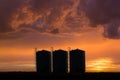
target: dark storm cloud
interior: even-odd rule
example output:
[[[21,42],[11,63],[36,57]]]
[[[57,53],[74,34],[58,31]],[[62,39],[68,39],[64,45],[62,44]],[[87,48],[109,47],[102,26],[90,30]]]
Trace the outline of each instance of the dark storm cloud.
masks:
[[[47,10],[51,10],[49,9],[54,10],[55,9],[59,10],[64,9],[70,7],[71,7],[72,3],[73,5],[72,0],[50,0],[52,1],[48,0],[30,0],[30,2],[29,2],[31,10],[39,12],[43,12]],[[53,12],[54,12],[54,11],[53,10]],[[57,14],[56,13],[56,15],[57,15]]]
[[[91,26],[95,27],[95,26],[99,25],[103,25],[105,29],[104,30],[104,35],[105,37],[110,38],[116,39],[120,38],[120,7],[119,9],[120,5],[120,0],[81,0],[80,7],[81,11],[84,11],[86,15],[86,17],[90,20]]]
[[[33,29],[40,32],[45,32],[46,34],[46,32],[50,33],[53,32],[53,34],[55,30],[53,29],[60,29],[61,26],[64,25],[63,23],[66,16],[69,12],[69,11],[66,12],[67,9],[68,11],[71,7],[72,9],[73,2],[75,1],[71,0],[50,0],[52,1],[46,0],[28,0],[25,5],[23,5],[21,9],[18,7],[16,7],[20,9],[15,13],[14,12],[15,16],[11,21],[12,24],[11,25],[13,29],[20,29],[24,27],[28,28]],[[26,2],[21,1],[24,3]]]
[[[48,25],[49,26],[45,28],[50,29],[52,29],[54,33],[54,30],[53,29],[57,27],[61,27],[61,25],[65,25],[61,22],[65,22],[62,20],[64,20],[66,16],[64,13],[66,9],[67,10],[71,8],[72,8],[72,7],[74,3],[74,1],[72,0],[50,0],[52,1],[46,0],[30,0],[29,5],[30,5],[29,9],[35,14],[43,15],[41,16],[43,17],[39,19],[41,20],[42,18],[43,22],[42,20],[43,23]],[[68,11],[67,13],[69,13]],[[64,15],[65,17],[63,17]]]
[[[0,0],[0,33],[9,32],[14,30],[10,24],[10,23],[12,19],[12,17],[16,11],[19,6],[20,8],[20,4],[21,5],[23,0],[10,0],[12,1],[8,0]]]
[[[115,39],[119,39],[120,37],[120,9],[119,11],[120,4],[119,6],[120,2],[119,0],[25,0],[27,1],[23,0],[0,0],[0,33],[2,33],[1,35],[8,32],[14,33],[19,31],[22,29],[23,31],[27,29],[27,30],[35,32],[56,34],[62,32],[66,32],[64,33],[71,32],[78,32],[78,34],[83,26],[88,27],[88,23],[87,20],[88,18],[90,23],[89,23],[91,27],[96,27],[99,25],[103,25],[104,29],[104,34],[103,32],[104,37],[109,38]],[[84,15],[82,14],[85,13]]]

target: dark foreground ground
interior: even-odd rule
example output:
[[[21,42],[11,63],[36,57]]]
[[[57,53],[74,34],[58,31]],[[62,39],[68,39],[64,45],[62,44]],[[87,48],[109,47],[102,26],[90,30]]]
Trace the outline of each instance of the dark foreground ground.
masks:
[[[63,74],[65,75],[61,74],[38,74],[35,72],[1,72],[0,75],[0,80],[120,80],[120,73],[91,73],[77,74]]]

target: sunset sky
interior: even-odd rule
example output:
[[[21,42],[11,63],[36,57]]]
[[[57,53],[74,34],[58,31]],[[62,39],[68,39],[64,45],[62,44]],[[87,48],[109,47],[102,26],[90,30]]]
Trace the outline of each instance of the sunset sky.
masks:
[[[3,71],[35,71],[35,48],[38,48],[40,50],[45,49],[50,50],[51,47],[54,47],[54,49],[61,49],[68,50],[68,47],[71,47],[71,49],[75,49],[78,48],[86,51],[86,71],[89,72],[120,72],[120,0],[0,0],[0,72]]]

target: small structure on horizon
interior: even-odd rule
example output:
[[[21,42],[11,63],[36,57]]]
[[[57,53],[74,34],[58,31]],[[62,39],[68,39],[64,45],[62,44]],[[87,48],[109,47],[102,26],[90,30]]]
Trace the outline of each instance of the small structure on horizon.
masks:
[[[59,73],[57,74],[61,73],[59,74],[64,73],[62,74],[69,72],[67,71],[68,67],[68,61],[67,57],[68,59],[67,55],[67,51],[61,50],[57,50],[53,51],[53,73]]]
[[[36,66],[37,72],[42,74],[46,73],[50,73],[51,71],[51,56],[49,51],[45,50],[40,50],[42,51],[37,51],[36,54]]]
[[[70,53],[70,73],[85,73],[85,51],[78,49],[74,50],[71,50]]]

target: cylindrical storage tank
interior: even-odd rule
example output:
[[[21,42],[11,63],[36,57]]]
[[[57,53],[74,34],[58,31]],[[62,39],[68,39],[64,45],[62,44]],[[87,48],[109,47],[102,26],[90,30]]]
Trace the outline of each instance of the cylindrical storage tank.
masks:
[[[43,50],[41,51],[37,51],[36,54],[36,68],[38,73],[50,73],[51,71],[51,53],[49,51]]]
[[[70,53],[70,73],[85,73],[85,51],[77,49],[75,50],[71,50]]]
[[[67,71],[68,65],[67,67],[68,63],[67,51],[61,50],[55,50],[57,51],[53,51],[53,73],[58,73],[56,74],[63,73],[67,73]]]

